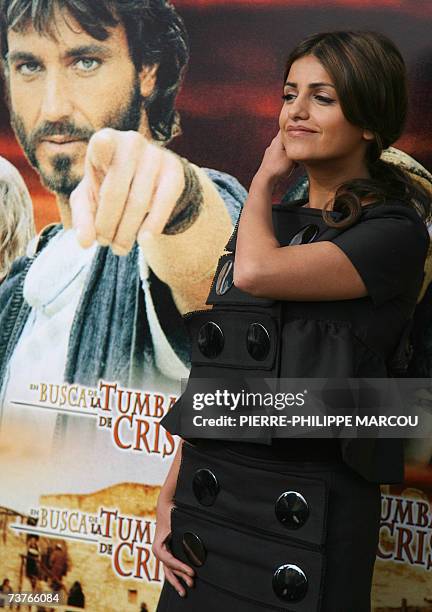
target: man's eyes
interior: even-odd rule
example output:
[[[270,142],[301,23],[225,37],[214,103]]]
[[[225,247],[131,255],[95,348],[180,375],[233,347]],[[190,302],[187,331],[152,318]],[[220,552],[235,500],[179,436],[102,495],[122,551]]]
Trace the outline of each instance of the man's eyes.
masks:
[[[82,58],[78,59],[74,62],[74,67],[83,72],[91,72],[97,69],[101,65],[101,61],[99,59],[87,57]]]
[[[102,64],[101,60],[94,58],[87,57],[83,57],[78,59],[74,60],[72,67],[83,73],[88,73],[92,72],[98,68]],[[16,71],[24,77],[28,77],[33,76],[38,73],[42,71],[42,65],[35,61],[27,61],[16,65]]]
[[[28,61],[30,62],[26,62],[16,65],[16,69],[21,75],[26,76],[31,76],[35,74],[41,70],[41,66],[38,62],[32,61]]]

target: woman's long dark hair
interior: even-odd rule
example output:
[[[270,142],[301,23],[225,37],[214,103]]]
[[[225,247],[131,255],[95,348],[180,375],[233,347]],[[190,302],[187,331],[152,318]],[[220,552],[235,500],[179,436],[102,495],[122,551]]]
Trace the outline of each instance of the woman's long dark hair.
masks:
[[[291,53],[287,61],[284,79],[285,83],[292,64],[298,59],[310,55],[315,56],[333,79],[344,116],[352,124],[372,131],[375,137],[367,149],[367,162],[370,178],[351,180],[339,185],[334,200],[327,202],[323,210],[323,218],[329,226],[341,228],[349,226],[356,222],[361,213],[363,201],[384,202],[388,200],[400,200],[415,208],[425,221],[430,220],[432,212],[431,198],[425,189],[411,179],[405,171],[380,159],[381,153],[401,136],[406,120],[408,102],[406,68],[402,56],[392,41],[380,33],[359,31],[340,31],[315,34],[302,41]],[[343,213],[343,220],[336,222],[326,209],[333,203],[333,209]]]

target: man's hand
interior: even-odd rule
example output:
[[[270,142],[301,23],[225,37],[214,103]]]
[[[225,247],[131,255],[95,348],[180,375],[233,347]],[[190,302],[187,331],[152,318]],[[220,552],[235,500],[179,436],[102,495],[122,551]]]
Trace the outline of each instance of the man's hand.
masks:
[[[86,155],[84,177],[70,197],[73,225],[77,231],[78,239],[82,247],[90,247],[96,239],[102,246],[110,246],[116,255],[127,255],[136,240],[142,245],[148,234],[161,234],[184,188],[184,176],[182,164],[173,153],[151,142],[139,133],[132,131],[125,132],[104,128],[93,135],[89,142]]]

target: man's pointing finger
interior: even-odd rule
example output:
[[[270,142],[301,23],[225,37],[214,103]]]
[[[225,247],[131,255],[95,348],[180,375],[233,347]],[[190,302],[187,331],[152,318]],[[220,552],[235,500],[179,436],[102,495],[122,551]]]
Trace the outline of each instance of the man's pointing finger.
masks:
[[[98,200],[100,187],[114,158],[117,145],[117,139],[115,130],[108,128],[104,128],[93,134],[89,141],[86,154],[85,163],[85,175],[89,179],[94,197]]]
[[[86,176],[79,184],[71,194],[70,199],[70,204],[72,216],[72,226],[76,229],[78,241],[82,247],[87,248],[93,244],[96,238],[94,219],[95,219],[96,203],[94,199],[89,179]]]

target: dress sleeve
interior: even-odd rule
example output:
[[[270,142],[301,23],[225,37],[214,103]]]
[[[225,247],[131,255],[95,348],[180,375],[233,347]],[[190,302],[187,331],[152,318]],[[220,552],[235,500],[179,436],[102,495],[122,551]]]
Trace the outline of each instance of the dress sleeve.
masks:
[[[384,203],[363,211],[360,220],[332,240],[348,257],[359,273],[375,306],[377,307],[403,293],[412,290],[416,287],[420,290],[425,262],[430,240],[426,226],[415,209],[402,203]]]

